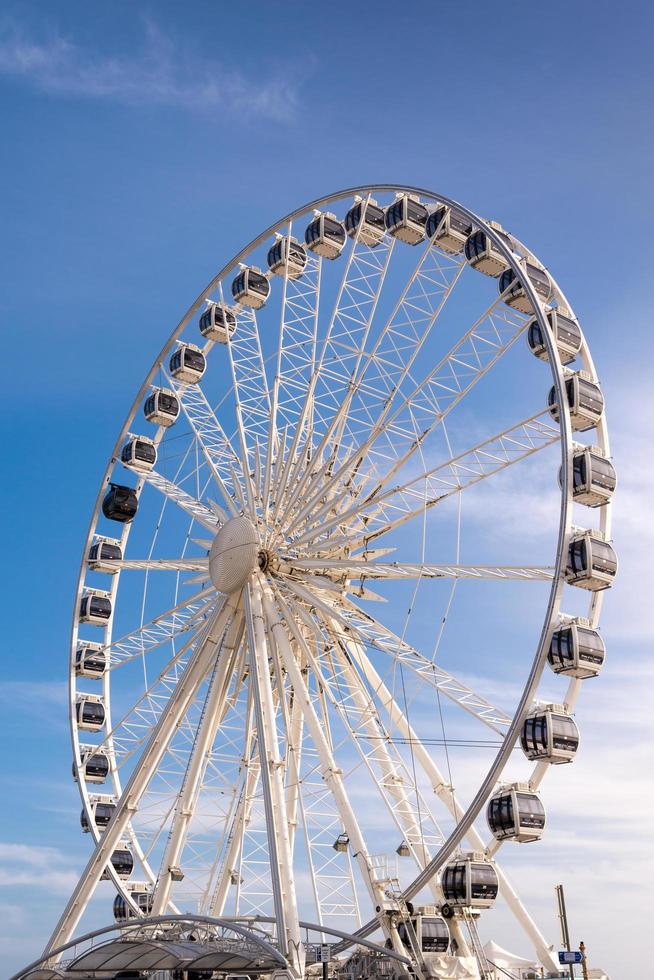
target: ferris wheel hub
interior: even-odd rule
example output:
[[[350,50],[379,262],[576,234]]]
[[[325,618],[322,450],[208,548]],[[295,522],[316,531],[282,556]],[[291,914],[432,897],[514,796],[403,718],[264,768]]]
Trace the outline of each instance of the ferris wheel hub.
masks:
[[[245,515],[230,520],[221,527],[214,538],[209,555],[209,569],[212,583],[219,592],[229,594],[243,587],[251,573],[260,567],[259,558],[261,547],[259,535],[251,521]]]

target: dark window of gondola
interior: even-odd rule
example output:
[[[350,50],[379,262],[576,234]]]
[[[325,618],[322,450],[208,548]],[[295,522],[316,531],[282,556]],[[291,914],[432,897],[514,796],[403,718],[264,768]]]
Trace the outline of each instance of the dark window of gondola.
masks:
[[[578,381],[578,403],[580,408],[583,408],[599,414],[602,412],[604,403],[603,397],[598,387],[590,382],[580,378]]]
[[[498,883],[496,873],[490,865],[474,864],[471,867],[471,899],[491,899],[496,897],[498,890]]]
[[[592,571],[599,571],[614,575],[617,570],[617,561],[615,553],[610,545],[601,541],[593,541],[591,546],[592,566]]]

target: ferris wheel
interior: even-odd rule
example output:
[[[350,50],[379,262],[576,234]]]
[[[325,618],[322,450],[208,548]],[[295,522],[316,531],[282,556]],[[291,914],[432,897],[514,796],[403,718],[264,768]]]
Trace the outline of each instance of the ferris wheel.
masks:
[[[177,913],[274,919],[276,944],[298,977],[305,969],[300,920],[333,926],[354,938],[380,931],[391,949],[463,955],[480,955],[476,922],[495,901],[505,900],[543,965],[553,966],[552,950],[500,865],[501,847],[536,841],[544,833],[546,796],[539,789],[551,766],[573,761],[580,741],[573,710],[585,681],[601,672],[605,649],[598,628],[603,593],[612,583],[618,563],[610,541],[611,498],[615,487],[601,389],[583,332],[566,297],[544,265],[513,235],[442,195],[392,184],[337,192],[299,209],[262,233],[221,270],[190,308],[159,353],[122,426],[94,508],[75,599],[70,667],[70,706],[74,776],[82,798],[81,822],[95,849],[47,948],[68,942],[102,877],[114,882],[116,922]],[[419,935],[406,924],[418,901],[428,910]]]

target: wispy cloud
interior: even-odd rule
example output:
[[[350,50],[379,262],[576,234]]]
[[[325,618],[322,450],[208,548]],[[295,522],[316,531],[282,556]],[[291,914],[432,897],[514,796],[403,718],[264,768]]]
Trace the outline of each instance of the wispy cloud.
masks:
[[[0,888],[24,886],[38,888],[40,892],[45,891],[52,894],[67,895],[77,882],[77,872],[70,866],[68,858],[56,848],[12,843],[0,843]]]
[[[0,74],[23,80],[39,90],[53,95],[111,101],[130,106],[162,106],[202,112],[243,113],[247,119],[267,117],[275,121],[288,121],[294,116],[298,101],[296,88],[285,76],[254,78],[219,61],[204,50],[200,60],[166,35],[153,20],[144,18],[145,35],[142,49],[135,54],[106,55],[78,45],[75,41],[57,34],[44,39],[31,36],[13,21],[0,24]]]

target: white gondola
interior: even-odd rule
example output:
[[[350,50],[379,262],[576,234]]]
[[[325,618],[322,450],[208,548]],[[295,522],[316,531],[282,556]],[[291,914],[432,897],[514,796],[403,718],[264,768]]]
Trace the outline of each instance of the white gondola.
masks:
[[[96,679],[101,678],[105,671],[107,666],[107,658],[103,648],[102,644],[85,641],[80,641],[77,646],[75,656],[75,672],[77,676],[82,676]]]
[[[204,338],[222,344],[226,344],[228,339],[232,336],[236,328],[236,317],[235,312],[224,304],[211,302],[199,319],[199,330]]]
[[[434,241],[440,249],[450,254],[459,254],[464,250],[465,244],[472,231],[472,222],[457,210],[444,205],[439,205],[436,209],[430,212],[426,224],[426,236]]]
[[[580,327],[574,319],[557,309],[546,312],[546,318],[562,364],[566,365],[574,361],[581,348],[583,338]],[[535,356],[544,361],[548,361],[548,354],[539,321],[535,317],[528,323],[527,334],[527,340],[529,348]]]
[[[275,243],[270,248],[267,255],[267,262],[270,272],[282,277],[288,274],[288,278],[295,279],[299,278],[303,273],[308,260],[305,247],[293,237],[277,235]]]
[[[524,313],[533,313],[533,306],[527,295],[523,286],[513,269],[508,268],[499,276],[498,289],[500,294],[506,293],[502,299],[505,304]],[[524,272],[542,303],[546,304],[552,296],[552,284],[549,276],[543,269],[526,261],[523,266]]]
[[[587,529],[574,534],[569,544],[568,559],[565,576],[569,584],[594,592],[603,590],[611,587],[617,573],[618,563],[617,555],[612,547],[604,538],[601,532],[593,529]]]
[[[588,620],[574,619],[557,628],[553,633],[547,661],[555,673],[583,679],[597,676],[601,670],[605,657],[605,646],[602,638],[598,631],[590,627]]]
[[[347,237],[344,225],[330,212],[317,212],[307,227],[305,233],[305,244],[310,250],[326,259],[333,260],[339,257],[346,243]]]
[[[577,751],[580,739],[578,729],[574,720],[566,711],[563,705],[550,704],[539,706],[530,711],[523,724],[521,735],[521,746],[527,758],[532,761],[545,761],[555,765],[571,762]]]
[[[499,787],[490,798],[486,813],[488,825],[496,840],[511,840],[521,843],[532,842],[541,838],[545,827],[546,818],[544,806],[538,794],[532,791],[528,783],[517,783]]]
[[[109,574],[114,574],[118,570],[109,563],[122,560],[122,549],[120,543],[117,539],[108,538],[96,535],[93,542],[90,547],[87,560],[89,568],[94,571],[103,572]]]
[[[446,921],[433,906],[416,907],[410,917],[410,924],[403,922],[398,923],[398,936],[407,950],[412,950],[417,942],[417,948],[424,953],[440,953],[448,951],[451,941],[451,937],[448,925]]]
[[[78,766],[73,761],[72,768],[73,779],[77,782],[80,776],[85,782],[96,784],[105,782],[109,772],[109,759],[105,751],[92,745],[80,744],[79,748],[80,754],[80,760]]]
[[[461,854],[450,861],[443,871],[441,883],[445,901],[450,908],[443,906],[442,913],[447,917],[451,917],[452,908],[489,908],[494,904],[499,888],[497,873],[493,864],[484,858],[483,853],[471,852]]]
[[[83,595],[80,601],[79,614],[79,622],[97,625],[106,625],[111,616],[112,608],[110,593],[101,590],[89,589]]]
[[[101,697],[97,695],[78,693],[75,708],[77,728],[81,730],[95,732],[101,730],[105,721],[106,714],[104,705]]]
[[[466,241],[464,249],[466,258],[471,267],[484,274],[492,277],[496,277],[509,268],[510,264],[493,240],[482,230],[477,230],[472,232]],[[512,253],[514,249],[511,238],[497,222],[489,221],[488,226],[494,230],[506,245]]]
[[[259,268],[240,265],[240,271],[233,280],[231,288],[233,297],[240,306],[258,309],[264,306],[270,294],[271,288],[268,278],[263,274]]]
[[[111,855],[110,862],[119,878],[127,880],[133,872],[134,866],[134,859],[131,851],[126,842],[122,842]],[[108,867],[101,873],[101,880],[110,880],[111,876]]]
[[[126,885],[132,899],[143,914],[147,915],[152,911],[153,903],[153,895],[149,884],[141,882],[133,882]],[[123,895],[119,893],[114,900],[113,907],[114,920],[118,923],[122,923],[128,920],[135,917],[135,913],[127,903]]]
[[[564,381],[566,396],[570,412],[570,420],[573,431],[586,431],[595,427],[602,417],[604,406],[604,398],[598,385],[594,383],[586,372],[580,371],[573,373],[567,373]],[[553,385],[548,394],[547,404],[550,413],[555,421],[559,422],[559,411],[556,390]]]
[[[592,507],[602,506],[612,498],[617,482],[616,472],[610,460],[606,458],[602,450],[597,447],[575,446],[573,454],[573,481],[572,490],[573,500],[577,503]]]
[[[102,512],[107,519],[122,523],[128,523],[132,521],[138,510],[138,498],[135,490],[129,486],[111,483],[102,501]]]
[[[385,229],[385,213],[383,208],[379,207],[376,201],[370,197],[366,202],[358,194],[354,199],[354,204],[347,212],[344,223],[347,235],[352,238],[358,237],[359,242],[370,247],[375,247],[383,240]]]
[[[157,458],[157,451],[155,443],[150,439],[144,436],[131,436],[121,450],[121,462],[126,466],[139,471],[150,471],[155,466]]]
[[[103,833],[110,821],[116,809],[116,804],[114,798],[109,795],[99,795],[89,797],[89,809],[90,813],[88,816],[86,810],[82,810],[80,817],[80,823],[84,833],[89,833],[91,828],[90,823],[94,824],[100,833]]]
[[[200,348],[192,344],[180,344],[170,357],[169,362],[169,368],[171,375],[177,380],[189,384],[198,383],[206,371],[206,360]]]
[[[174,393],[170,389],[162,388],[154,388],[152,392],[145,400],[143,409],[146,419],[154,424],[164,427],[170,427],[175,423],[179,415],[180,408],[179,401]]]
[[[425,239],[428,214],[427,208],[422,204],[416,196],[409,194],[398,194],[393,202],[387,208],[385,212],[385,222],[388,232],[394,237],[410,245],[417,245]]]

